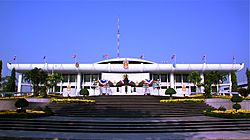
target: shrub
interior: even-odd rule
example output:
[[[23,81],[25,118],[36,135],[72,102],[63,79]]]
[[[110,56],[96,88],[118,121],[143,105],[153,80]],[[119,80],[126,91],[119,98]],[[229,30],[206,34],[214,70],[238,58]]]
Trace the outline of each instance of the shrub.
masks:
[[[46,107],[42,110],[49,115],[52,115],[53,113],[52,109],[47,106],[44,106]]]
[[[165,95],[170,95],[170,99],[172,99],[172,95],[175,94],[176,94],[176,93],[175,89],[171,88],[169,88],[165,91]]]
[[[221,106],[217,109],[220,111],[226,111],[226,108],[223,106]]]
[[[235,104],[233,104],[233,108],[237,110],[236,111],[240,109],[241,109],[241,105],[239,104],[238,103],[238,102],[242,102],[243,100],[243,98],[237,94],[235,95],[233,95],[233,97],[231,99],[232,102],[235,102]]]
[[[241,96],[247,97],[249,93],[247,89],[241,88],[239,88],[238,91]]]
[[[236,111],[240,109],[241,109],[241,105],[236,103],[237,104],[233,104],[233,108],[237,110]]]
[[[89,92],[88,89],[85,88],[80,90],[80,95],[87,96],[89,96]]]
[[[15,102],[15,107],[19,108],[17,110],[17,112],[21,113],[19,112],[26,112],[26,109],[23,109],[29,105],[29,103],[25,98],[21,98],[19,99]]]
[[[234,102],[239,103],[237,102],[242,102],[243,100],[243,98],[237,94],[236,94],[232,96],[231,101]]]

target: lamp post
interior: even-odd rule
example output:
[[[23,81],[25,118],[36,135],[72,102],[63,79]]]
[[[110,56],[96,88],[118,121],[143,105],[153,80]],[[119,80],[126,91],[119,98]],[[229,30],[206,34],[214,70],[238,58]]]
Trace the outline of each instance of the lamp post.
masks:
[[[148,95],[148,89],[149,85],[145,83],[144,82],[143,86],[145,89],[145,93],[143,94]]]
[[[95,94],[95,90],[97,85],[97,81],[94,79],[93,78],[93,83],[92,87],[94,90],[94,96]]]
[[[158,91],[158,97],[159,95],[160,84],[160,80],[158,78],[156,82],[156,87]]]

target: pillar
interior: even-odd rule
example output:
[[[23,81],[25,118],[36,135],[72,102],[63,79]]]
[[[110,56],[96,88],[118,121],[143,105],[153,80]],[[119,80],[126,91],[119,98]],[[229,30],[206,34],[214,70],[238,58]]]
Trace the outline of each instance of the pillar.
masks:
[[[204,83],[204,74],[202,73],[200,73],[201,83]],[[204,93],[204,87],[201,86],[200,88],[200,92],[203,93]]]
[[[62,82],[61,80],[60,85],[60,94],[62,94],[63,93]]]
[[[77,94],[80,92],[81,88],[81,73],[78,73],[77,76],[77,89],[76,87],[77,91],[76,89]]]
[[[19,74],[18,79],[18,87],[17,92],[21,92],[22,90],[22,74]]]
[[[232,84],[231,77],[231,73],[228,74],[229,87],[229,91],[231,94],[232,90]]]
[[[172,71],[170,74],[170,87],[173,88],[174,88],[174,73]]]

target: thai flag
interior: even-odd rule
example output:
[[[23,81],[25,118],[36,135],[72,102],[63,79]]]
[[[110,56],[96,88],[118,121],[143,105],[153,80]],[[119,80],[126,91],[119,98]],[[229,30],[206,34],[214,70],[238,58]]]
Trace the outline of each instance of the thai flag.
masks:
[[[109,57],[109,55],[108,54],[104,54],[102,57],[106,59],[110,58]]]
[[[108,84],[110,81],[109,80],[101,79],[102,80],[98,80],[98,82],[100,86],[104,86]]]

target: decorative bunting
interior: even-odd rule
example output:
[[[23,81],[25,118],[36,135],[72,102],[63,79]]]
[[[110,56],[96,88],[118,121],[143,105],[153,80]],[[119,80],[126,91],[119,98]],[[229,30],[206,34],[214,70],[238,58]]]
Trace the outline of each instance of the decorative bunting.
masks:
[[[100,79],[102,80],[98,80],[99,85],[102,86],[106,86],[110,81],[111,80]]]
[[[153,78],[152,80],[148,79],[146,79],[142,81],[145,82],[143,83],[150,85],[152,85],[154,82]]]

